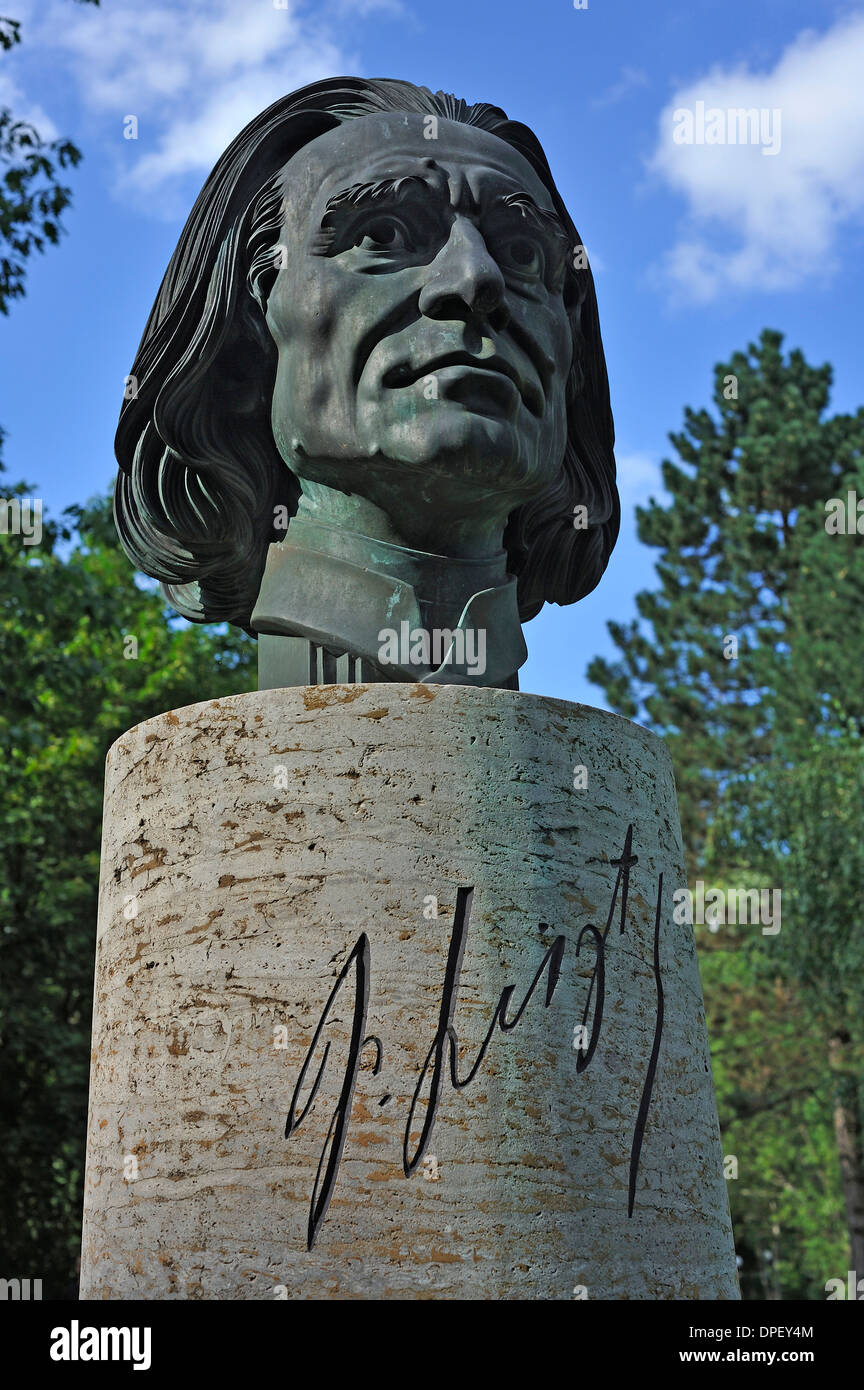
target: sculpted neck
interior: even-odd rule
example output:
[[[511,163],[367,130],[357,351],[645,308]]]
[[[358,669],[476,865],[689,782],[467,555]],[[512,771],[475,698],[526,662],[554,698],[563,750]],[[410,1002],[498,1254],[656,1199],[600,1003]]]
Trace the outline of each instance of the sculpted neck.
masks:
[[[313,517],[314,510],[300,505],[282,541],[271,544],[250,626],[258,633],[258,675],[263,689],[292,685],[320,685],[356,681],[414,680],[518,689],[518,673],[526,656],[515,578],[507,573],[507,552],[502,548],[470,559],[416,549]]]
[[[411,585],[420,604],[426,627],[454,627],[467,602],[478,592],[503,584],[507,578],[507,555],[502,546],[488,555],[469,558],[424,551],[313,517],[301,506],[288,528],[288,542],[400,580]]]
[[[504,521],[500,520],[494,546],[488,534],[486,551],[464,555],[456,553],[446,519],[438,522],[437,537],[445,536],[449,553],[406,544],[407,535],[373,504],[319,487],[306,491],[282,541],[271,544],[250,626],[259,634],[259,678],[263,688],[297,684],[392,680],[462,683],[518,689],[517,673],[527,655],[519,617],[516,578],[507,574],[507,553],[501,544]]]
[[[427,627],[453,627],[469,599],[483,589],[493,588],[507,580],[507,553],[501,544],[505,521],[452,525],[438,517],[434,549],[429,549],[416,532],[365,498],[304,481],[300,505],[288,529],[288,541],[322,552],[406,582],[415,589]]]
[[[454,506],[453,500],[436,494],[436,483],[430,483],[430,495],[424,495],[423,479],[412,481],[404,500],[395,491],[386,511],[367,497],[343,491],[301,478],[302,493],[296,518],[347,531],[406,550],[460,560],[496,559],[503,550],[502,538],[510,511],[500,498],[466,502],[460,507]]]

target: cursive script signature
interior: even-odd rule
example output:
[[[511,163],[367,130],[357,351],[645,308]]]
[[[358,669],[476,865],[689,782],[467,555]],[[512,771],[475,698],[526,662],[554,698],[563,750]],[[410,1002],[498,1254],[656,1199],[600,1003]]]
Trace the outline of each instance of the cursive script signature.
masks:
[[[469,1070],[459,1075],[459,1038],[454,1020],[474,889],[458,887],[437,1028],[413,1094],[403,1137],[403,1167],[406,1178],[410,1178],[427,1153],[446,1080],[457,1094],[475,1079],[497,1030],[506,1035],[518,1026],[545,973],[544,1007],[549,1008],[558,985],[567,938],[558,934],[544,955],[515,1013],[509,1014],[516,985],[507,985],[502,991],[484,1039]],[[366,1032],[371,970],[370,940],[364,931],[358,939],[339,974],[323,1010],[295,1086],[285,1126],[286,1140],[297,1131],[312,1107],[326,1072],[330,1049],[327,1042],[307,1101],[298,1112],[298,1100],[307,1080],[322,1032],[348,979],[353,973],[354,999],[350,1045],[341,1090],[332,1115],[313,1184],[307,1230],[307,1249],[314,1247],[334,1191],[345,1146],[362,1054],[368,1045],[375,1048],[373,1075],[379,1074],[384,1056],[381,1039]],[[574,953],[578,957],[586,940],[594,948],[594,958],[579,1037],[576,1065],[579,1074],[591,1064],[602,1031],[605,997],[605,947],[617,907],[620,913],[620,933],[625,932],[630,874],[639,858],[632,853],[633,825],[629,825],[621,857],[609,861],[618,871],[604,930],[590,922],[581,928]],[[657,1007],[654,1037],[633,1134],[629,1174],[628,1215],[632,1217],[640,1156],[657,1067],[664,1018],[664,998],[659,959],[659,940],[663,877],[659,877],[653,941],[653,967]],[[423,1126],[412,1152],[412,1121],[425,1092],[427,1105]]]

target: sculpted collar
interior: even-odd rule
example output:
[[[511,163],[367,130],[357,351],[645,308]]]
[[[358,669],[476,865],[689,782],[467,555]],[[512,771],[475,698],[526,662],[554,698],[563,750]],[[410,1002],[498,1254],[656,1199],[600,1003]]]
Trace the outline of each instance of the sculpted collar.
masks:
[[[516,597],[517,580],[506,573],[506,551],[482,560],[461,560],[411,550],[298,516],[291,522],[285,541],[271,545],[251,625],[262,636],[302,639],[337,656],[347,653],[355,664],[340,663],[346,673],[332,679],[412,681],[518,688],[516,673],[527,657]],[[283,684],[308,683],[304,680],[281,680]],[[310,670],[308,661],[292,669]]]

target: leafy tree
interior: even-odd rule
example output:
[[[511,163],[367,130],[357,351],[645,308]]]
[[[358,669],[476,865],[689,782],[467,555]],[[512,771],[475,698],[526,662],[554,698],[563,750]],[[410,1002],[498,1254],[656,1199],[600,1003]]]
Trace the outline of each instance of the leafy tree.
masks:
[[[712,831],[713,858],[732,864],[749,863],[764,877],[784,885],[784,926],[777,941],[776,961],[807,1008],[810,1048],[827,1068],[851,1248],[851,1267],[864,1276],[864,1013],[860,1004],[864,972],[864,931],[858,899],[864,874],[864,715],[860,679],[864,632],[864,535],[828,533],[823,508],[804,537],[798,581],[788,603],[788,640],[778,658],[784,677],[778,682],[775,748],[771,763],[754,774],[732,779]],[[844,478],[840,500],[864,498],[864,466]]]
[[[166,709],[255,687],[254,644],[243,636],[205,628],[171,625],[163,602],[134,575],[115,538],[108,501],[67,513],[62,524],[46,523],[40,545],[24,546],[19,535],[0,535],[0,664],[4,672],[4,695],[0,717],[0,757],[3,767],[4,807],[0,825],[0,1129],[0,1242],[9,1276],[44,1278],[46,1296],[59,1296],[74,1269],[80,1233],[104,758],[111,743],[126,729]]]
[[[760,941],[748,927],[721,927],[716,931],[695,927],[712,1045],[712,1064],[724,1149],[724,1161],[744,1299],[823,1299],[826,1279],[845,1272],[846,1245],[830,1092],[826,1086],[824,1049],[813,1045],[812,1022],[794,986],[765,970]]]
[[[31,123],[17,119],[7,107],[0,109],[0,312],[7,315],[10,301],[23,295],[27,260],[34,251],[42,252],[48,244],[56,244],[63,229],[61,217],[71,200],[71,190],[61,180],[63,172],[77,165],[82,158],[79,149],[68,139],[44,140]],[[0,50],[8,51],[21,41],[21,22],[0,16]],[[82,3],[99,4],[99,0],[78,0]]]
[[[220,632],[171,626],[163,603],[147,585],[136,581],[115,540],[109,501],[70,511],[60,524],[45,521],[40,543],[25,545],[13,515],[29,488],[21,484],[5,491],[0,546],[0,660],[4,681],[0,728],[4,799],[0,830],[0,1241],[7,1277],[44,1278],[46,1294],[58,1296],[73,1271],[80,1231],[103,770],[106,749],[125,729],[165,709],[254,686],[250,641]],[[80,162],[80,150],[68,139],[45,141],[32,126],[5,108],[0,110],[0,312],[23,294],[28,258],[58,241],[71,195],[61,176]],[[20,23],[0,16],[0,51],[11,50],[21,39]]]

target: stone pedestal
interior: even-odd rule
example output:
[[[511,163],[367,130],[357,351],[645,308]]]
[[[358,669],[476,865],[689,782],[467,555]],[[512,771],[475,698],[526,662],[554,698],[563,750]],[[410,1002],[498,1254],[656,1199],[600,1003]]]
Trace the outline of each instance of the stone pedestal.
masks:
[[[632,723],[584,706],[506,690],[391,684],[276,689],[183,708],[133,728],[110,749],[107,768],[81,1286],[83,1298],[733,1299],[739,1296],[692,928],[673,921],[673,891],[686,885],[672,771],[663,742]]]

